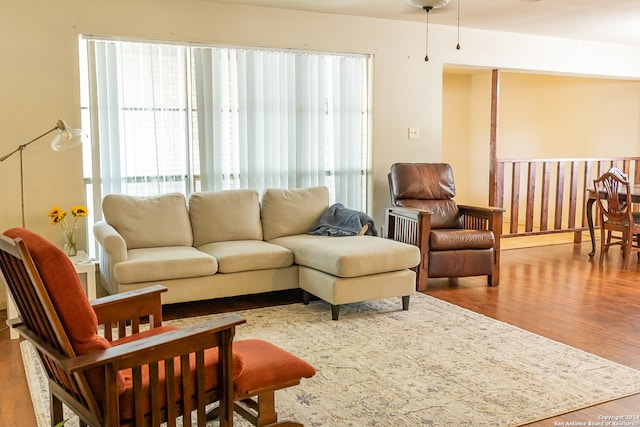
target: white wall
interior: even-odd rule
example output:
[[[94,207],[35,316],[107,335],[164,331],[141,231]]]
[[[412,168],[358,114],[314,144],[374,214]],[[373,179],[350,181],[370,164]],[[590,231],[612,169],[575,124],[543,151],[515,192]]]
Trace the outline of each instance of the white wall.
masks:
[[[0,143],[0,155],[8,152],[53,126],[59,117],[77,126],[80,120],[77,39],[79,34],[291,48],[373,54],[374,58],[373,81],[373,133],[372,138],[373,216],[381,226],[384,207],[388,204],[387,173],[391,164],[398,161],[440,161],[442,157],[442,64],[467,65],[604,76],[640,78],[640,48],[462,29],[462,51],[455,50],[456,29],[430,25],[430,62],[424,63],[425,24],[234,5],[198,0],[9,0],[4,2],[0,20],[0,52],[4,53],[0,66],[0,125],[4,131]],[[25,150],[25,173],[27,226],[57,243],[62,244],[60,231],[49,225],[46,214],[53,204],[66,208],[84,201],[80,149],[57,153],[49,151],[44,140]],[[0,202],[2,206],[0,229],[20,225],[20,203],[18,159],[13,158],[0,165]],[[420,127],[421,139],[408,142],[408,126]]]

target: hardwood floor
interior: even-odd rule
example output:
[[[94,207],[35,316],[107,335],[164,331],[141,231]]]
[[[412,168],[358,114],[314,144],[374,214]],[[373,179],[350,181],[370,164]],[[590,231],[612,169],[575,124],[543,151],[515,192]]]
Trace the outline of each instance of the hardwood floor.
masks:
[[[486,278],[465,278],[456,280],[430,279],[427,294],[622,364],[640,370],[640,265],[633,258],[627,271],[621,271],[621,254],[619,250],[611,250],[602,267],[587,257],[591,246],[586,242],[580,245],[566,244],[503,250],[500,287],[486,287]],[[8,339],[8,331],[1,331],[0,336],[0,374],[3,386],[10,383],[10,387],[0,387],[0,425],[36,425],[24,376],[18,343]],[[166,306],[165,318],[199,315],[211,312],[228,311],[302,301],[300,291],[295,291],[201,303]],[[606,416],[640,416],[640,394],[531,424],[537,426],[581,425],[576,422],[596,423]]]

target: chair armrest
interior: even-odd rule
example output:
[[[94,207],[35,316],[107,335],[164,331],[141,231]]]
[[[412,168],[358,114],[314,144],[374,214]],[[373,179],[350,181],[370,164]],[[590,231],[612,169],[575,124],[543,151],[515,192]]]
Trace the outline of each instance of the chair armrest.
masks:
[[[392,207],[385,210],[385,219],[387,234],[387,238],[417,246],[422,249],[428,250],[429,235],[431,228],[431,220],[432,212],[416,208],[396,207]]]
[[[167,291],[167,288],[161,285],[156,285],[125,292],[96,299],[90,302],[97,316],[99,324],[105,324],[122,323],[129,320],[138,319],[149,316],[152,323],[152,327],[159,327],[162,323],[162,315],[161,294]]]
[[[502,214],[506,210],[504,208],[488,206],[484,207],[465,205],[460,205],[459,203],[458,208],[465,214],[476,216],[489,218],[490,216],[498,214]]]
[[[415,208],[396,207],[386,208],[385,215],[385,224],[387,232],[387,238],[416,246],[420,249],[420,264],[416,267],[417,279],[417,290],[422,291],[426,290],[428,266],[429,238],[431,230],[431,220],[432,212]]]
[[[112,365],[116,370],[120,370],[143,365],[169,359],[220,345],[222,340],[215,336],[224,331],[230,332],[233,336],[236,326],[246,323],[245,319],[235,313],[214,318],[197,324],[145,338],[73,358],[68,358],[60,364],[69,373],[78,372],[105,365]]]
[[[431,220],[432,212],[416,208],[400,207],[390,207],[385,209],[385,227],[387,231],[387,238],[419,246],[419,241],[417,231],[418,227],[422,229],[428,237],[431,227]],[[407,227],[411,228],[416,227],[416,233],[412,233],[415,237],[410,237],[406,235]]]
[[[490,230],[494,233],[496,240],[499,240],[502,233],[503,219],[502,220],[505,209],[497,207],[481,207],[465,205],[457,205],[463,217],[463,228],[468,229],[479,229]]]

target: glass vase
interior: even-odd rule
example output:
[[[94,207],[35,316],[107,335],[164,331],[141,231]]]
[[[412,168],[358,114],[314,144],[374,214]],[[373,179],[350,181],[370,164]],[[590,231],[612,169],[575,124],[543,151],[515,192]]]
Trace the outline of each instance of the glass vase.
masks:
[[[75,238],[75,229],[72,229],[63,231],[64,241],[64,251],[69,257],[77,255],[77,248]]]

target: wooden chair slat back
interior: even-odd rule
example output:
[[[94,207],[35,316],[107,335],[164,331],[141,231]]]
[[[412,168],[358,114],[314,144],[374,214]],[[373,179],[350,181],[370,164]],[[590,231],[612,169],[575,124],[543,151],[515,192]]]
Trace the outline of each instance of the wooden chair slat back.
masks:
[[[20,314],[20,319],[26,329],[43,341],[52,349],[67,357],[75,357],[75,353],[36,266],[23,240],[19,238],[12,239],[0,234],[0,268],[6,284]],[[70,397],[99,414],[98,406],[89,387],[84,374],[69,374],[62,369],[55,359],[40,349],[36,348],[43,366],[50,380],[58,384]]]
[[[594,189],[600,194],[605,196],[596,198],[598,209],[602,216],[610,221],[619,222],[626,220],[632,220],[631,203],[628,204],[626,195],[630,193],[630,185],[629,181],[619,174],[610,171],[605,173],[598,178],[594,180]]]

